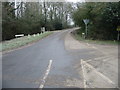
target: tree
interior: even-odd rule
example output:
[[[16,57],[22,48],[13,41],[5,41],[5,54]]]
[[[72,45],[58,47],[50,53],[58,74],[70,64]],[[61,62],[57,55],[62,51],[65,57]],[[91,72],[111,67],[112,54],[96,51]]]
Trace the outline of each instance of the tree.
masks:
[[[58,2],[46,2],[42,1],[44,2],[3,2],[2,6],[3,8],[2,12],[3,16],[2,18],[3,36],[3,40],[10,39],[15,38],[13,37],[17,34],[21,34],[22,33],[26,35],[29,34],[40,33],[41,31],[41,27],[45,27],[47,31],[48,30],[56,30],[66,28],[69,26],[68,23],[68,18],[71,18],[70,15],[72,8],[72,4],[68,3]]]
[[[80,4],[78,5],[78,9],[75,11],[73,15],[73,20],[74,18],[75,23],[81,27],[81,31],[80,34],[85,31],[85,26],[83,22],[83,18],[84,19],[86,18],[90,20],[89,27],[88,25],[89,31],[88,30],[89,37],[87,38],[98,39],[113,40],[117,39],[117,33],[116,29],[118,25],[119,27],[120,19],[120,2],[105,3],[104,1],[104,3],[92,2],[93,3],[88,3]]]

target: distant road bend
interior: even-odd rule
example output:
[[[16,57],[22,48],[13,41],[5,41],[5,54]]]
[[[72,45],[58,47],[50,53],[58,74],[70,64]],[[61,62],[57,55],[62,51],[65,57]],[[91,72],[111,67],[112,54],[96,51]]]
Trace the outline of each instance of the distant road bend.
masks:
[[[77,28],[72,28],[74,29],[69,29],[58,31],[56,31],[51,35],[45,38],[44,38],[38,42],[27,47],[22,48],[5,54],[3,54],[2,62],[3,78],[3,88],[62,88],[94,88],[98,87],[105,88],[112,88],[117,87],[118,77],[118,71],[117,73],[118,68],[117,64],[118,60],[117,51],[117,46],[107,45],[98,45],[81,42],[78,41],[74,39],[73,38],[69,33]]]

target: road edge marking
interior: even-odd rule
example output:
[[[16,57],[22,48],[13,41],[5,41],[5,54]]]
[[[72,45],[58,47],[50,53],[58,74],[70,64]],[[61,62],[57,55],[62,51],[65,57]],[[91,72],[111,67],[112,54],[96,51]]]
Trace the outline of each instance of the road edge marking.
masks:
[[[93,66],[89,64],[85,61],[82,60],[82,63],[85,64],[92,69],[100,76],[106,80],[108,82],[116,86],[115,83],[106,76],[100,72],[97,71]]]
[[[88,87],[87,86],[86,83],[85,74],[84,73],[86,72],[84,72],[83,59],[81,59],[81,64],[83,75],[84,88]]]
[[[44,87],[46,79],[47,78],[50,71],[53,60],[49,60],[49,63],[46,71],[43,78],[42,77],[42,82],[39,86],[39,88],[43,89],[42,88]]]

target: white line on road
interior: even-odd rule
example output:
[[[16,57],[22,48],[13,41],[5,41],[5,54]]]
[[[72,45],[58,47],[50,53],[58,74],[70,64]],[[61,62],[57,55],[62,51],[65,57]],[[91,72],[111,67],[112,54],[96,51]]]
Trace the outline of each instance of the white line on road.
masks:
[[[89,47],[91,45],[87,43],[86,43]]]
[[[93,59],[89,59],[84,62],[98,61],[101,60],[99,61],[103,60],[101,61],[106,61],[114,57],[110,57],[107,56],[103,57],[98,57]]]
[[[84,88],[86,88],[86,83],[85,74],[84,70],[85,72],[84,68],[83,64],[84,66],[83,61],[81,58],[81,65],[83,74],[83,78],[84,82],[83,80],[84,84]]]
[[[98,49],[94,46],[89,44],[89,43],[85,43],[88,44],[86,45],[95,49]]]
[[[95,46],[92,46],[92,48],[97,49]]]
[[[83,67],[83,72],[84,74],[84,69],[83,65],[85,65],[94,70],[94,72],[103,78],[108,82],[114,85],[115,85],[115,83],[107,77],[101,73],[99,72],[92,66],[85,61],[84,62],[81,58],[82,69]],[[84,78],[85,79],[85,75]],[[87,81],[85,81],[85,82],[86,82]]]
[[[49,60],[49,63],[46,71],[44,76],[42,80],[42,82],[39,87],[39,88],[43,88],[45,83],[46,79],[47,78],[51,68],[52,62],[52,60]]]

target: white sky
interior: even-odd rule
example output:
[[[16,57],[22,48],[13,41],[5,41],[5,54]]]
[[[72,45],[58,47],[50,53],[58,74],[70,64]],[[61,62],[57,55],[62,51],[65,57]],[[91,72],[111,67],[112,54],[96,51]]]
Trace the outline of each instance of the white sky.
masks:
[[[53,1],[51,2],[65,2],[65,1],[77,3],[75,2],[85,2],[85,0],[44,0],[49,2]],[[13,2],[15,1],[18,2],[23,1],[24,2],[28,1],[29,2],[33,2],[42,1],[40,0],[9,0],[7,1]],[[4,2],[6,1],[8,0],[1,0]]]
[[[85,0],[66,0],[69,2],[75,2],[73,3],[80,2],[85,2]]]
[[[68,1],[68,2],[74,2],[75,4],[76,2],[85,2],[86,1],[86,2],[119,2],[120,0],[44,0],[48,2],[65,2],[65,1]],[[41,1],[41,0],[16,0],[16,1],[19,1],[20,2],[20,1],[23,1],[23,2],[38,2],[38,1]],[[2,2],[8,2],[9,1],[9,2],[14,2],[15,0],[0,0],[0,1],[2,1]],[[43,1],[43,0],[42,0]]]

